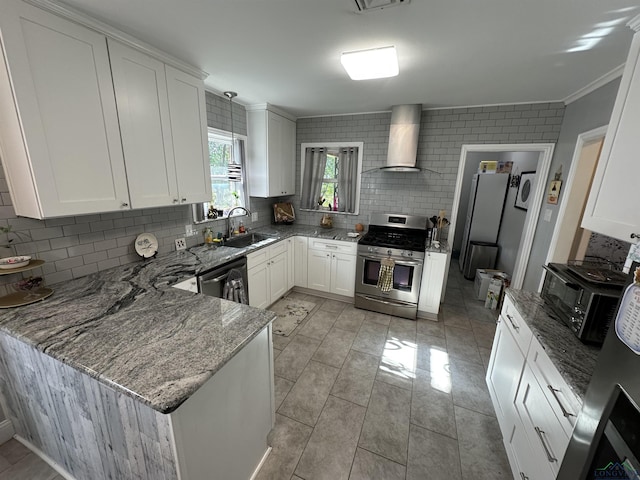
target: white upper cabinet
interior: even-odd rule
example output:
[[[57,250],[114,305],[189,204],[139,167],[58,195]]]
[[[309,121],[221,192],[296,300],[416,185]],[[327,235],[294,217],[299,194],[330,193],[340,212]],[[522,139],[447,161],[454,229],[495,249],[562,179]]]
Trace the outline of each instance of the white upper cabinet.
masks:
[[[248,106],[247,111],[248,134],[247,155],[249,183],[251,196],[267,198],[285,195],[293,195],[295,191],[295,159],[296,125],[294,121],[265,107],[253,108]]]
[[[132,208],[140,208],[210,201],[211,191],[206,134],[206,118],[203,81],[178,70],[140,51],[109,39],[108,43],[116,97]]]
[[[180,203],[187,203],[210,202],[212,197],[212,191],[209,162],[206,109],[204,81],[167,65],[165,67],[175,162]]]
[[[640,176],[640,162],[637,157],[640,146],[640,73],[640,27],[640,15],[629,24],[636,32],[633,39],[600,157],[585,210],[582,226],[587,229],[629,242],[637,241],[640,235],[640,210],[637,205],[637,181]]]
[[[111,73],[105,36],[19,1],[3,0],[0,9],[0,23],[4,60],[0,65],[0,148],[16,214],[34,218],[73,215],[128,208],[129,200]]]
[[[164,63],[134,49],[109,39],[108,44],[116,98],[132,208],[140,208],[167,205],[178,202],[178,191],[172,141],[169,107]]]
[[[18,0],[3,0],[0,6],[0,28],[4,60],[0,64],[0,151],[16,214],[34,218],[45,218],[208,201],[211,197],[203,79],[188,73],[196,70],[147,46],[145,53],[110,38],[115,32],[72,14],[73,22]],[[168,64],[180,66],[184,71],[175,69]]]

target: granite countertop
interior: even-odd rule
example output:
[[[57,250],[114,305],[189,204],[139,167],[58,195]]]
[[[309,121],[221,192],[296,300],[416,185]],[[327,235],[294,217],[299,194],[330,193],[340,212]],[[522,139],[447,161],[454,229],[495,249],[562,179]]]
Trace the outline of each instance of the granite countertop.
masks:
[[[520,290],[507,289],[506,293],[513,301],[518,311],[531,329],[533,334],[538,340],[553,363],[568,385],[580,399],[583,399],[592,376],[600,349],[599,347],[583,344],[548,308],[538,294]]]

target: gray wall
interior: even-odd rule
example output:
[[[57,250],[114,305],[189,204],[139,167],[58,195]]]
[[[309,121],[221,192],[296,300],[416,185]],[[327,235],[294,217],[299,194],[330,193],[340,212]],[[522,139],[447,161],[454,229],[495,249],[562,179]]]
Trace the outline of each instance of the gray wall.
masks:
[[[123,264],[140,261],[133,248],[134,237],[143,232],[150,232],[157,236],[160,245],[159,252],[164,253],[174,250],[174,240],[185,235],[185,225],[192,223],[190,206],[166,207],[51,219],[43,221],[25,218],[17,218],[12,207],[4,171],[0,168],[0,225],[11,224],[15,230],[29,234],[33,241],[24,242],[16,245],[17,254],[34,255],[48,262],[42,267],[22,275],[44,275],[46,282],[50,285]],[[230,105],[228,99],[206,92],[208,126],[230,131]],[[251,198],[250,209],[259,213],[259,220],[253,224],[248,220],[244,221],[248,226],[255,227],[270,223],[271,213],[271,201]],[[234,132],[246,135],[246,113],[244,107],[234,104]],[[0,296],[10,292],[10,285],[23,277],[20,273],[3,277],[0,283]],[[209,223],[215,231],[223,231],[223,223],[219,220]],[[189,245],[203,242],[201,234],[187,239]]]
[[[549,174],[546,180],[547,185],[553,177],[556,171],[562,166],[562,180],[566,181],[576,144],[578,135],[582,133],[607,124],[609,122],[619,85],[620,79],[618,78],[570,104],[566,107],[559,138],[555,149]],[[558,211],[564,198],[565,189],[561,189],[558,205],[543,204],[540,217],[537,226],[528,266],[523,285],[523,289],[537,292],[542,274],[542,266],[546,260],[549,247],[557,219]],[[547,222],[543,220],[545,210],[551,210],[551,220]]]
[[[383,172],[376,169],[385,164],[388,142],[390,112],[356,115],[304,118],[297,120],[297,169],[295,205],[299,208],[300,182],[300,143],[308,142],[364,141],[364,158],[360,207],[360,215],[334,215],[334,225],[350,229],[357,223],[369,224],[369,213],[378,211],[426,215],[430,217],[443,208],[450,219],[462,144],[511,143],[540,143],[557,141],[564,112],[564,105],[560,103],[544,103],[493,107],[460,108],[429,111],[423,111],[418,150],[418,167],[436,170],[439,174],[427,172],[412,173]],[[301,212],[297,207],[297,216],[300,222],[306,224],[319,224],[321,214],[314,212]]]
[[[500,248],[496,268],[512,275],[515,265],[526,217],[527,211],[519,209],[514,206],[518,191],[518,188],[508,188],[498,242]],[[539,157],[539,152],[508,152],[502,160],[513,162],[513,168],[512,172],[517,173],[536,171]]]

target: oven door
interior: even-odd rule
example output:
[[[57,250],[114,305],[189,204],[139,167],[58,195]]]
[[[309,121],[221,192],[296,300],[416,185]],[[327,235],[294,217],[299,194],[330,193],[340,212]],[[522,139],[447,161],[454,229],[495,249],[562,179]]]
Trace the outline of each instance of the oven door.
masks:
[[[397,258],[391,257],[395,262],[393,277],[393,288],[388,292],[382,292],[377,286],[381,264],[381,260],[389,257],[368,254],[358,254],[357,261],[355,290],[357,294],[361,294],[386,298],[399,301],[417,304],[419,295],[419,289],[423,266],[423,262],[419,260],[408,260],[404,258]]]

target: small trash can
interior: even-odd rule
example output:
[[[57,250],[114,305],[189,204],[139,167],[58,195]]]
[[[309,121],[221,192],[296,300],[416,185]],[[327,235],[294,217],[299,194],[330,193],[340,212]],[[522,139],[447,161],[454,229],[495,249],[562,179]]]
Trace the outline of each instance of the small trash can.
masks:
[[[464,278],[471,280],[475,278],[476,270],[479,269],[494,269],[499,248],[497,244],[492,243],[471,241],[469,247],[469,251],[465,261],[463,272]]]

